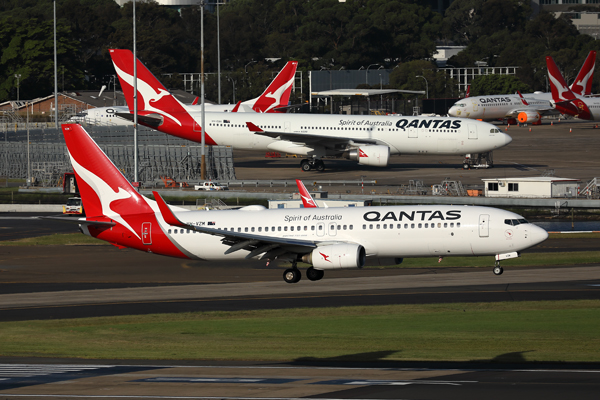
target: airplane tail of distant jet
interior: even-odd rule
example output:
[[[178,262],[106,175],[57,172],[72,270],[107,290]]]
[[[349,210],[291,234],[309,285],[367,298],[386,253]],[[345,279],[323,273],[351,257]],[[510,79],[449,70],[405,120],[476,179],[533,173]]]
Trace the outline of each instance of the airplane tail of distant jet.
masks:
[[[190,114],[190,109],[173,96],[147,68],[137,59],[137,87],[138,121],[142,124],[166,133],[189,140],[198,141],[201,134],[201,128]],[[110,49],[109,51],[130,111],[133,111],[134,100],[133,93],[133,54],[130,50],[116,49]],[[217,145],[207,133],[204,140],[207,145]],[[118,115],[131,120],[133,115]]]
[[[138,110],[147,110],[145,111],[159,110],[163,112],[181,112],[186,110],[186,107],[173,96],[169,92],[155,76],[137,59],[137,74],[138,80],[137,84],[138,96],[137,100]],[[133,112],[133,77],[134,73],[133,68],[133,52],[123,49],[110,49],[109,51],[129,108]]]
[[[129,247],[184,258],[189,258],[163,235],[151,233],[152,229],[161,230],[157,219],[158,207],[155,201],[146,198],[139,193],[79,124],[63,124],[62,128],[65,141],[77,181],[86,215],[85,219],[78,220],[86,234],[111,243],[119,247]]]
[[[304,209],[305,208],[318,208],[318,205],[301,180],[297,179],[296,180],[296,181],[302,201]]]
[[[551,56],[547,56],[546,59],[548,71],[548,75],[550,83],[553,101],[556,109],[563,113],[575,116],[579,118],[588,120],[592,119],[590,110],[585,103],[572,92],[567,85],[559,69]]]
[[[573,92],[578,95],[588,96],[591,95],[591,90],[596,58],[596,51],[591,50],[589,53],[584,63],[571,87],[570,87]]]
[[[262,94],[257,98],[252,107],[255,112],[276,112],[278,107],[287,107],[288,105],[298,63],[297,61],[289,61]]]

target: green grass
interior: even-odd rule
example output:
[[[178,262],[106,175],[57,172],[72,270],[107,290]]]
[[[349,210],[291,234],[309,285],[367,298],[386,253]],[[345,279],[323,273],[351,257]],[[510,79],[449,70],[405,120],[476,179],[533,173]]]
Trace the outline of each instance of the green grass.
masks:
[[[405,305],[335,308],[165,314],[41,321],[3,322],[0,328],[0,356],[22,356],[141,359],[265,360],[276,361],[305,360],[329,360],[366,361],[389,360],[534,362],[600,362],[600,300],[575,301]]]

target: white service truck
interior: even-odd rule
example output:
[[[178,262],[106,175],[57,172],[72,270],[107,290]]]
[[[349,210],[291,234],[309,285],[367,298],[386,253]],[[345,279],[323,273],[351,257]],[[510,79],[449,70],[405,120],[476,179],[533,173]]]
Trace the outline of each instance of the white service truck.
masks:
[[[198,184],[194,186],[194,190],[216,191],[223,190],[229,190],[229,189],[226,185],[222,185],[216,182],[208,181],[204,182],[201,182]]]

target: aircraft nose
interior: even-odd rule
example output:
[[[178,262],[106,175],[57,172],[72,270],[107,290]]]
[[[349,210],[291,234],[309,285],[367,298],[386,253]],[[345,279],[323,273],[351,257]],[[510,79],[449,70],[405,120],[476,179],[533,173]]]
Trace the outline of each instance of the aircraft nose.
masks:
[[[534,246],[544,241],[549,237],[548,232],[544,229],[536,225],[532,224],[530,231],[530,239],[532,243],[533,247]]]
[[[513,139],[512,138],[511,136],[503,132],[500,138],[499,139],[500,143],[498,147],[503,147],[511,143]]]
[[[453,106],[449,109],[448,114],[453,117],[457,117],[458,116],[457,113],[457,107]]]

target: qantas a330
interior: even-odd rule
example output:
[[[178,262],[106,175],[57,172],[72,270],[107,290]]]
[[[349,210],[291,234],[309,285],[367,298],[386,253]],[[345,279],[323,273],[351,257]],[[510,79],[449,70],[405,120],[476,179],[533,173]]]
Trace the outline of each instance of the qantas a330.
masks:
[[[205,143],[209,145],[226,145],[238,149],[248,149],[283,152],[307,156],[301,163],[301,168],[306,171],[313,169],[324,170],[323,157],[339,157],[349,159],[364,165],[383,167],[388,166],[390,154],[446,155],[463,155],[468,164],[472,154],[488,153],[511,142],[511,137],[488,123],[463,119],[439,117],[417,117],[310,114],[227,113],[205,112]],[[142,63],[137,60],[138,82],[138,106],[140,123],[165,133],[197,142],[201,142],[201,113],[183,104],[173,97]],[[130,110],[133,110],[133,54],[128,50],[111,49],[110,53]]]
[[[154,192],[155,201],[139,194],[79,124],[64,124],[62,128],[71,161],[77,180],[86,216],[75,220],[85,234],[109,242],[118,247],[127,247],[151,253],[188,259],[212,260],[257,258],[267,260],[283,260],[291,263],[292,267],[285,270],[283,277],[287,283],[296,283],[302,278],[296,262],[302,261],[311,265],[306,272],[307,279],[315,281],[322,278],[326,270],[364,267],[367,259],[390,258],[399,264],[404,257],[495,256],[496,262],[494,273],[501,274],[500,260],[518,257],[520,251],[542,243],[548,236],[545,230],[527,222],[523,217],[512,212],[486,207],[433,205],[344,208],[265,209],[261,206],[251,206],[236,210],[191,211],[167,205],[158,193]]]
[[[511,94],[503,95],[472,96],[459,100],[449,109],[448,114],[454,117],[459,117],[489,121],[507,118],[517,120],[522,123],[529,123],[536,124],[540,123],[542,115],[557,113],[553,105],[552,93],[537,92],[522,95]],[[597,51],[590,51],[574,82],[571,86],[571,90],[578,96],[590,96]],[[549,70],[549,76],[552,81],[552,77]]]

